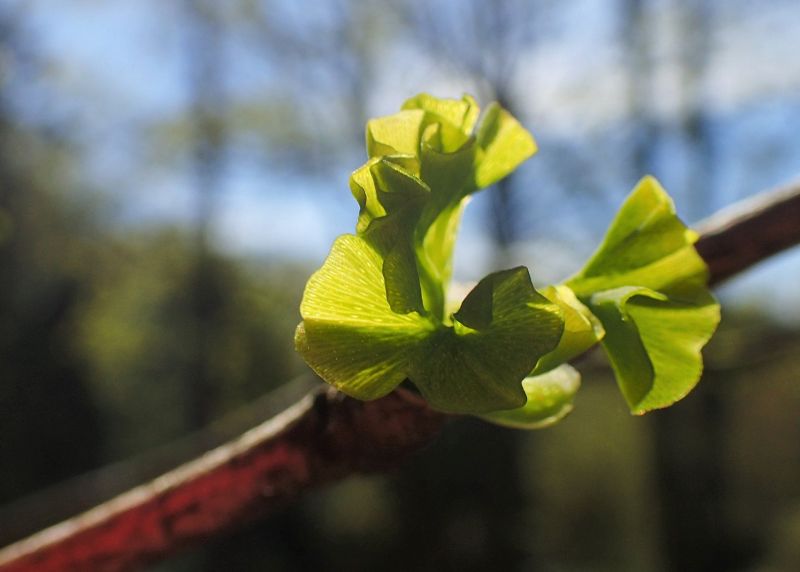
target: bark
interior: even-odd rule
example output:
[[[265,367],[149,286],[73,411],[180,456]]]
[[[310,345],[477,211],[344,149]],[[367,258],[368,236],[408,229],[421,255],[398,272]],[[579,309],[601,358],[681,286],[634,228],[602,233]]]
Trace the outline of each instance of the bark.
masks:
[[[354,474],[389,470],[436,437],[447,417],[428,408],[423,400],[404,388],[373,402],[359,402],[330,389],[321,389],[281,414],[202,457],[72,519],[41,532],[0,551],[0,572],[110,571],[129,570],[161,559],[180,549],[217,536],[280,508],[307,490]],[[800,183],[753,199],[703,222],[697,248],[709,266],[711,284],[716,284],[789,247],[800,243]]]

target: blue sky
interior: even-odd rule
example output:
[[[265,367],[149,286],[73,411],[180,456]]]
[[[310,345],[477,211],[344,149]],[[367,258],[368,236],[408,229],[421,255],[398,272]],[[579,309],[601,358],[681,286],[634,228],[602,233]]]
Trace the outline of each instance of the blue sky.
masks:
[[[187,109],[187,40],[178,3],[127,0],[99,1],[36,0],[23,5],[32,39],[51,64],[42,82],[56,95],[52,111],[70,115],[76,139],[83,145],[86,180],[112,197],[121,223],[132,224],[190,220],[194,201],[189,164],[177,154],[165,153],[155,134],[159,124],[172,121]],[[583,0],[562,3],[550,12],[545,35],[519,58],[512,89],[531,97],[520,97],[520,117],[538,139],[542,151],[520,175],[532,194],[524,199],[534,238],[559,257],[551,263],[526,241],[513,251],[519,262],[533,263],[545,279],[556,279],[586,254],[634,181],[626,163],[625,117],[628,82],[614,2]],[[800,118],[800,3],[774,0],[767,2],[713,2],[714,22],[708,41],[707,71],[696,95],[711,113],[715,154],[712,207],[719,208],[755,191],[787,181],[800,173],[800,144],[796,136]],[[356,208],[347,188],[347,177],[360,158],[308,178],[296,170],[238,160],[234,154],[225,172],[215,223],[215,235],[222,250],[248,256],[280,256],[320,263],[333,237],[351,230]],[[654,169],[676,198],[679,211],[686,212],[699,182],[687,180],[689,159],[681,134],[668,128],[679,120],[687,103],[679,66],[681,15],[670,1],[660,0],[648,4],[654,71],[648,107],[654,119],[666,126],[657,149]],[[475,88],[474,81],[425,53],[413,35],[399,34],[373,54],[378,63],[393,62],[372,75],[366,100],[372,114],[390,113],[406,97],[420,90],[455,96]],[[256,58],[246,45],[231,42],[225,49],[230,62],[225,85],[231,97],[268,98],[291,82],[302,81],[302,69],[290,78],[268,58]],[[723,292],[746,300],[768,287],[776,292],[769,300],[777,309],[800,306],[794,287],[775,287],[800,274],[800,256],[793,253],[770,262]],[[492,248],[485,218],[488,199],[479,196],[470,208],[457,252],[457,273],[473,279],[493,264]],[[589,191],[568,202],[563,193],[570,184],[558,170],[565,149],[575,155],[576,186],[596,187],[603,193],[598,199]],[[800,321],[800,311],[789,314]]]

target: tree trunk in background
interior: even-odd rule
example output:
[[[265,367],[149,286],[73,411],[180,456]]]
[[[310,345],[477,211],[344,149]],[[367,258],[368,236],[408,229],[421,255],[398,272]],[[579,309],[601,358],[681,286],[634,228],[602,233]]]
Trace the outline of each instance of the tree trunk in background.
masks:
[[[680,28],[684,35],[676,41],[681,46],[680,57],[680,65],[683,81],[683,101],[680,125],[684,133],[688,149],[689,168],[684,194],[689,216],[693,222],[710,215],[722,206],[715,203],[716,192],[715,169],[716,157],[711,120],[708,113],[705,92],[705,83],[710,53],[712,48],[713,18],[711,0],[683,0],[682,21]]]
[[[26,68],[38,66],[34,55],[17,33],[19,15],[12,9],[0,9],[0,49],[6,68],[16,71],[0,76],[0,505],[98,466],[103,442],[98,412],[93,401],[84,364],[73,348],[74,323],[72,314],[83,293],[63,259],[73,245],[67,230],[67,216],[59,204],[59,193],[65,191],[64,178],[56,165],[44,165],[54,173],[45,181],[34,175],[34,169],[41,169],[58,142],[48,134],[15,123],[15,113],[6,95],[7,83],[27,80]],[[37,142],[30,154],[19,152],[32,141]]]
[[[187,406],[185,414],[188,429],[195,430],[206,426],[213,417],[217,381],[210,368],[211,342],[222,300],[220,278],[211,255],[209,237],[224,164],[225,143],[223,70],[224,65],[222,24],[213,2],[187,2],[188,41],[187,46],[188,82],[193,133],[193,173],[196,205],[195,222],[196,257],[187,283],[189,320],[188,355],[184,389]]]
[[[512,174],[499,181],[491,191],[491,225],[492,235],[498,260],[501,264],[492,269],[498,269],[506,267],[510,249],[514,241],[518,239],[518,216],[514,204],[514,184],[517,178],[516,174]],[[514,116],[519,117],[505,87],[498,85],[493,87],[493,99],[497,102]]]

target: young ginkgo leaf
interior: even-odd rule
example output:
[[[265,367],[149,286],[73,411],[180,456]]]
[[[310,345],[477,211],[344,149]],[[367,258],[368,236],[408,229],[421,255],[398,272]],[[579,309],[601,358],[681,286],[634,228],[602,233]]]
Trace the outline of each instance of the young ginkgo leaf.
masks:
[[[655,178],[649,176],[642,179],[627,198],[613,220],[601,244],[582,270],[565,283],[582,301],[597,292],[623,286],[643,286],[659,291],[690,285],[693,289],[706,290],[707,270],[705,263],[693,247],[697,237],[695,232],[687,228],[677,216],[673,201]]]
[[[480,415],[482,419],[503,426],[521,429],[539,429],[551,426],[561,420],[572,411],[574,398],[580,386],[580,373],[568,364],[563,364],[556,368],[541,374],[527,377],[523,380],[522,385],[527,398],[526,404],[520,408],[509,410],[502,410]]]
[[[638,414],[667,406],[684,397],[698,383],[702,370],[701,349],[709,340],[720,320],[719,307],[706,286],[708,268],[693,246],[697,235],[685,227],[676,215],[673,202],[654,178],[646,177],[637,186],[625,202],[610,227],[603,242],[582,271],[565,283],[602,323],[606,333],[602,343],[612,364],[621,390],[632,412]]]
[[[549,286],[542,291],[543,295],[561,308],[564,321],[564,331],[556,349],[542,357],[536,365],[532,375],[539,375],[563,364],[582,354],[602,339],[605,333],[601,323],[566,285]]]
[[[686,396],[699,380],[702,372],[701,350],[715,330],[719,320],[719,307],[710,294],[698,292],[694,300],[685,298],[675,299],[647,288],[635,287],[623,287],[594,294],[591,303],[595,313],[605,326],[606,334],[603,343],[617,377],[621,390],[633,413],[639,414],[670,405]]]

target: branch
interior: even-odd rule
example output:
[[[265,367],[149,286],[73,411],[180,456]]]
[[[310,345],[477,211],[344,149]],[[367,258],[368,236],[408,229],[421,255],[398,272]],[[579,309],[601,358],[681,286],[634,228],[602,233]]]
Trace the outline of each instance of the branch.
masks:
[[[406,390],[399,390],[377,401],[360,402],[327,388],[315,392],[277,416],[230,442],[146,484],[136,488],[79,516],[45,530],[0,551],[1,572],[107,571],[130,570],[161,559],[179,549],[218,535],[284,506],[305,490],[356,473],[388,470],[398,465],[409,453],[422,447],[437,434],[446,416],[428,409],[421,398]]]
[[[0,572],[111,571],[128,570],[159,560],[180,549],[220,535],[286,505],[306,490],[355,474],[389,470],[399,465],[407,456],[430,442],[439,432],[447,416],[429,409],[421,398],[402,388],[377,401],[359,402],[328,388],[316,391],[281,414],[232,441],[160,477],[72,519],[45,530],[0,551]],[[714,285],[789,247],[800,243],[800,183],[762,195],[716,215],[700,225],[701,237],[696,246],[710,268],[710,282]]]
[[[708,265],[710,272],[710,284],[715,285],[782,251],[800,243],[800,180],[766,193],[762,193],[724,209],[699,224],[697,229],[702,236],[695,247]]]

